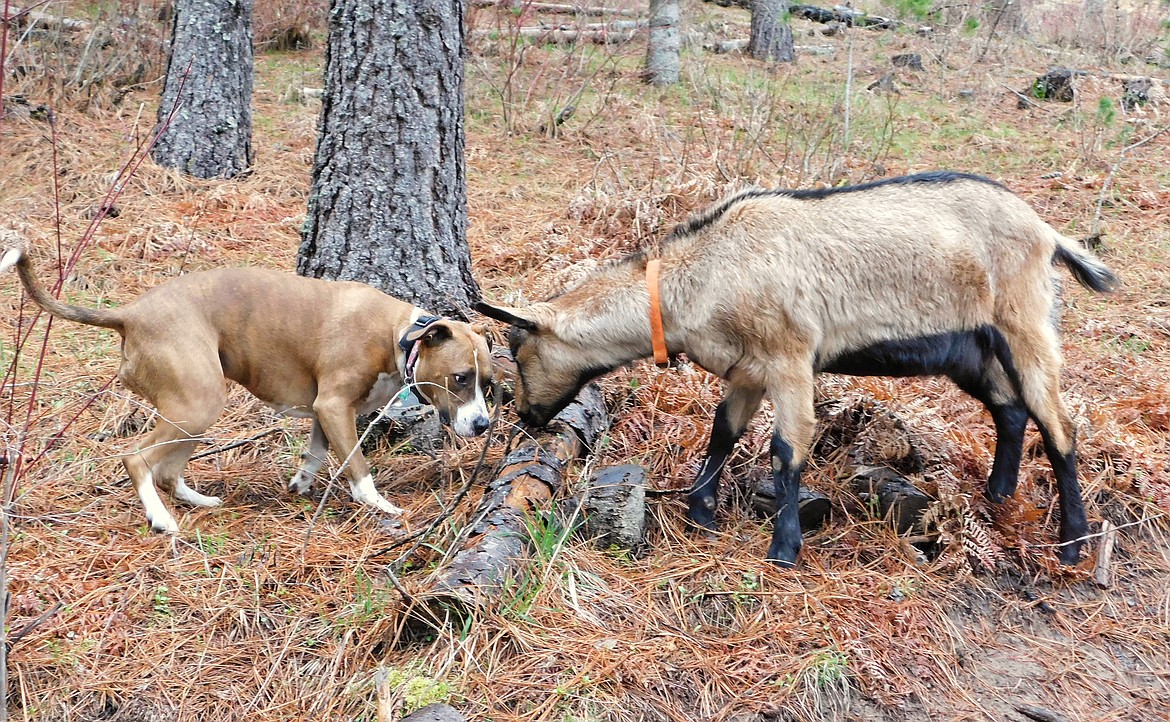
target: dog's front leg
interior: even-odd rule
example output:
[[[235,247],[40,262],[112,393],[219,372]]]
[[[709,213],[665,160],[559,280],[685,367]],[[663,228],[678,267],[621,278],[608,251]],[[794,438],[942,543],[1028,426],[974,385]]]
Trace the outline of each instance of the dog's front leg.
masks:
[[[320,394],[314,404],[314,410],[323,431],[338,458],[345,466],[344,470],[350,482],[351,493],[354,500],[393,515],[399,515],[404,511],[387,500],[376,490],[366,461],[358,445],[355,417],[356,413],[355,407],[347,402],[323,398]]]
[[[294,475],[288,485],[289,491],[299,494],[306,494],[311,487],[317,474],[322,466],[329,448],[329,442],[319,420],[315,417],[313,420],[308,449],[302,455],[302,465]]]

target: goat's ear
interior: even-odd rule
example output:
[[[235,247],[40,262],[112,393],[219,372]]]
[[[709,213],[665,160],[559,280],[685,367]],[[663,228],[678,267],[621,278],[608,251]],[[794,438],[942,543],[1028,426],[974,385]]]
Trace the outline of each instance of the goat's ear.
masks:
[[[488,317],[508,324],[527,331],[534,332],[538,330],[538,326],[536,322],[518,315],[514,309],[502,307],[497,307],[481,302],[477,302],[474,307],[476,311]]]
[[[493,346],[493,340],[488,328],[485,324],[477,323],[471,326],[471,330],[475,333],[482,336],[485,340],[490,351]]]

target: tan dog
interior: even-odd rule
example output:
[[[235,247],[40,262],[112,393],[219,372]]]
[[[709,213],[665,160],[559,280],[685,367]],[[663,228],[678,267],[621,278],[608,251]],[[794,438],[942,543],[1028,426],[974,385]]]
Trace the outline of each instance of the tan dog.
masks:
[[[355,416],[382,409],[409,382],[438,410],[441,419],[462,436],[479,435],[490,425],[484,395],[492,380],[490,353],[483,328],[452,320],[424,316],[421,310],[364,284],[311,279],[271,270],[236,268],[189,273],[152,289],[133,302],[115,309],[89,309],[64,304],[46,292],[38,282],[25,252],[12,248],[0,261],[0,273],[15,265],[29,296],[49,314],[80,323],[114,329],[123,337],[120,381],[158,408],[158,424],[123,461],[155,532],[177,533],[178,526],[157,493],[156,483],[179,499],[199,507],[217,507],[222,500],[197,493],[184,482],[182,472],[199,439],[220,414],[226,401],[225,378],[233,380],[282,413],[314,419],[309,448],[288,489],[301,493],[308,491],[331,445],[344,464],[354,500],[391,514],[402,513],[376,490],[367,463],[357,445]]]

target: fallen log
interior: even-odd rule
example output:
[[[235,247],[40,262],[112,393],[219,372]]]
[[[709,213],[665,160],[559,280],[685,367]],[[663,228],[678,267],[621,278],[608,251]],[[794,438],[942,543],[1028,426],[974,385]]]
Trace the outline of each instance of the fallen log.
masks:
[[[824,525],[831,511],[831,502],[826,496],[801,485],[798,496],[799,517],[801,528],[806,531],[816,529]],[[751,507],[759,517],[768,518],[774,517],[777,511],[774,481],[771,477],[761,480],[755,487],[751,496]]]
[[[863,11],[857,11],[844,6],[835,6],[831,9],[821,8],[816,6],[800,4],[790,5],[790,15],[799,17],[823,24],[833,22],[841,22],[848,26],[873,29],[890,30],[895,29],[900,26],[900,22],[894,19],[869,14]]]
[[[54,15],[36,10],[25,13],[16,13],[13,17],[19,28],[28,25],[33,25],[46,30],[59,30],[69,32],[87,32],[91,29],[91,25],[88,21],[61,16]]]
[[[588,42],[601,45],[629,42],[646,23],[639,21],[618,21],[614,23],[591,24],[592,28],[579,29],[571,26],[529,26],[518,28],[513,31],[518,37],[535,39],[543,43],[569,44],[580,42]],[[493,29],[479,29],[471,33],[473,39],[487,38],[492,39],[501,37],[501,32]]]
[[[406,621],[408,637],[466,619],[500,596],[509,581],[521,573],[527,564],[530,545],[528,530],[532,514],[551,509],[553,501],[560,493],[567,465],[591,449],[598,435],[610,425],[600,390],[591,384],[586,386],[573,402],[553,420],[549,427],[508,454],[497,477],[490,483],[473,518],[469,538],[447,564],[441,564],[421,586],[424,591],[412,595]]]
[[[560,3],[528,2],[513,0],[472,0],[472,7],[494,7],[503,5],[512,8],[529,9],[535,12],[540,12],[552,14],[566,14],[592,16],[616,15],[621,16],[635,16],[639,14],[638,10],[630,8],[612,8]]]
[[[877,516],[889,521],[899,534],[905,534],[918,526],[924,512],[935,500],[919,489],[908,479],[892,469],[884,466],[862,466],[854,467],[851,480],[855,491],[863,501],[873,503]]]

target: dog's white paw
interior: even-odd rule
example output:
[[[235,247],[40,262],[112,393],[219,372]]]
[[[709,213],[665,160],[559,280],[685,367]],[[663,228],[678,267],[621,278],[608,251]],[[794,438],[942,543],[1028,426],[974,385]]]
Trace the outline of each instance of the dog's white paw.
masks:
[[[168,514],[160,516],[148,516],[148,522],[150,523],[152,531],[162,534],[174,535],[178,533],[179,528],[173,517]]]
[[[405,510],[391,503],[383,497],[379,495],[374,500],[365,502],[371,504],[384,513],[394,516],[398,516],[404,513]]]
[[[293,493],[304,495],[310,490],[314,479],[313,475],[307,474],[302,470],[298,470],[291,479],[288,484],[288,490]]]
[[[401,514],[405,511],[384,498],[375,488],[371,476],[367,475],[355,483],[351,482],[351,493],[354,500],[377,509],[387,514],[396,516]]]
[[[199,493],[189,487],[181,477],[176,481],[174,496],[179,500],[193,505],[198,507],[211,508],[220,506],[223,503],[221,497],[207,496]]]

